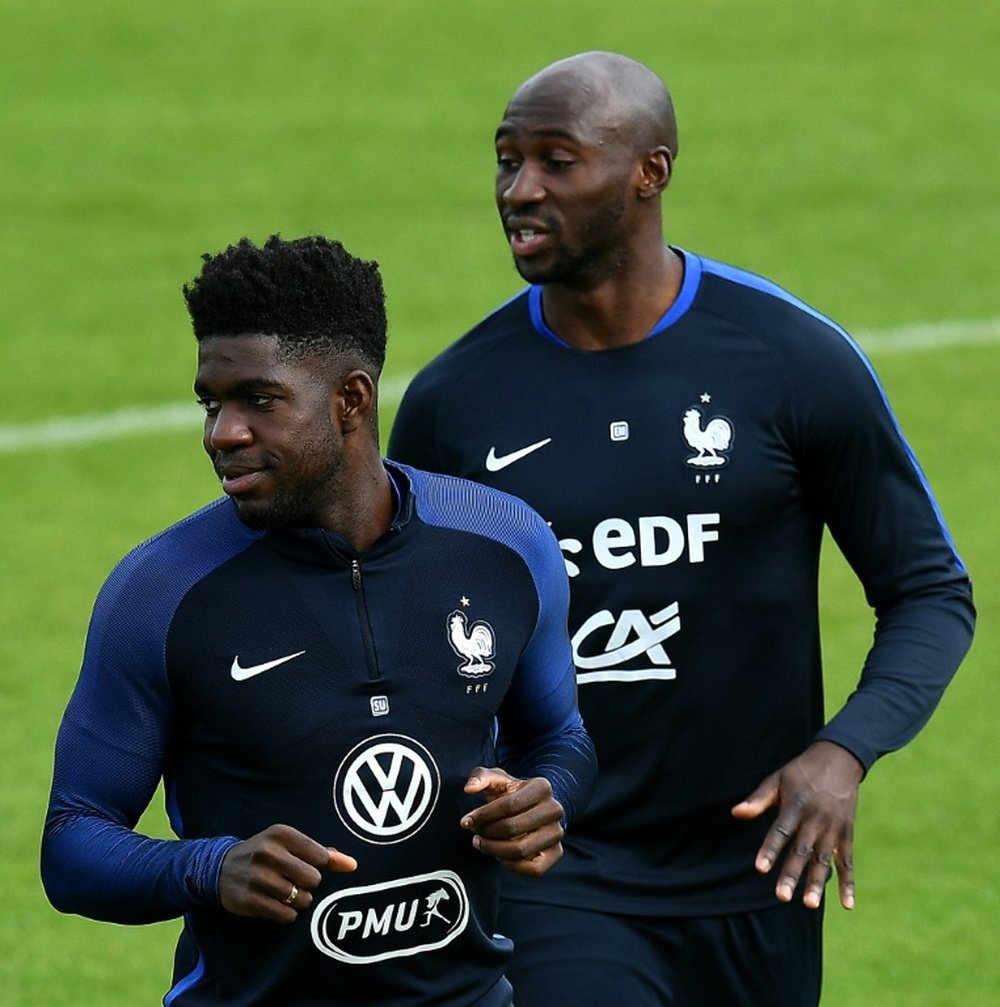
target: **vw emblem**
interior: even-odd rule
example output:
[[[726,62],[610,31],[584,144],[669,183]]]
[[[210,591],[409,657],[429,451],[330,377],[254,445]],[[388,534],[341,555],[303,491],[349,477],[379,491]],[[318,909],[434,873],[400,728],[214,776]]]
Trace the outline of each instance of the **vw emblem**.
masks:
[[[440,773],[429,751],[414,739],[399,735],[383,734],[368,739],[355,746],[339,765],[334,782],[334,804],[341,821],[358,838],[378,845],[387,845],[407,840],[425,825],[436,804],[440,789]]]

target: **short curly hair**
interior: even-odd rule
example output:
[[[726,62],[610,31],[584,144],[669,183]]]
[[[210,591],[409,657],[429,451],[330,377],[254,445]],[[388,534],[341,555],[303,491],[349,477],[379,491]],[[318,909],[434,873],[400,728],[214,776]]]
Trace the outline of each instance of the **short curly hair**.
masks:
[[[377,378],[385,360],[387,323],[384,290],[377,262],[355,258],[337,241],[315,235],[287,241],[273,233],[261,248],[245,237],[219,254],[204,253],[201,274],[182,288],[197,341],[216,336],[254,334],[276,336],[291,355],[319,352],[333,356],[354,351]]]

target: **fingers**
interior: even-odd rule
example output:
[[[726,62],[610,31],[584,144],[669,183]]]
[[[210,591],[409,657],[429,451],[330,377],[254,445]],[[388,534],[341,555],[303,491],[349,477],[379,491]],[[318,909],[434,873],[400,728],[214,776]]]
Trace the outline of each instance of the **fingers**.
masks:
[[[544,850],[527,859],[500,859],[501,864],[506,870],[519,875],[530,877],[539,877],[544,874],[562,858],[563,850],[561,843],[555,843]]]
[[[502,770],[497,768],[488,769],[483,767],[476,767],[470,774],[464,788],[465,792],[469,794],[483,794],[487,801],[495,800],[513,789],[517,789],[521,782]]]
[[[481,771],[479,791],[487,793],[487,802],[465,815],[461,822],[462,827],[486,838],[507,839],[562,820],[563,808],[553,797],[551,785],[547,779],[539,777],[518,781],[503,772],[503,778],[486,776],[500,771]]]
[[[822,894],[830,873],[832,843],[822,836],[800,808],[794,805],[790,808],[783,808],[766,835],[757,855],[755,866],[760,873],[768,873],[784,850],[785,854],[775,890],[776,897],[783,902],[791,901],[803,875],[807,873],[807,882],[803,897],[804,903],[811,908],[817,908],[822,900]]]
[[[849,842],[844,849],[838,849],[835,858],[837,872],[840,901],[843,908],[849,910],[855,907],[856,899],[854,869],[852,849]]]
[[[537,828],[516,832],[519,826],[512,823],[509,827],[510,834],[498,838],[494,836],[474,835],[472,841],[474,847],[484,854],[503,861],[523,861],[530,860],[554,846],[560,845],[564,834],[563,827],[559,821],[544,823]],[[506,831],[503,823],[499,823],[495,832]]]
[[[260,917],[284,923],[294,922],[298,914],[312,907],[313,893],[322,880],[322,870],[350,871],[357,867],[354,858],[323,846],[290,826],[276,824],[231,848],[224,858],[219,879],[219,896],[224,909],[237,915]]]
[[[798,825],[797,821],[786,814],[783,818],[781,814],[768,831],[758,852],[755,864],[757,870],[761,873],[768,873],[789,841],[795,834]],[[802,846],[801,850],[802,856],[810,856],[813,848]]]
[[[327,869],[339,873],[347,873],[352,872],[357,869],[357,862],[355,858],[349,855],[343,853],[332,847],[327,847],[328,856]]]
[[[822,867],[816,859],[814,847],[808,843],[800,840],[788,852],[782,865],[775,891],[776,897],[783,902],[791,902],[803,872],[812,865],[823,870],[820,878],[815,871],[810,870],[810,881],[803,897],[804,904],[812,908],[818,906],[828,875],[828,869]]]
[[[805,906],[814,910],[821,905],[825,888],[835,867],[838,875],[840,900],[844,908],[851,909],[855,903],[855,887],[850,833],[841,834],[829,829],[819,830],[811,819],[796,823],[780,816],[769,831],[758,853],[755,867],[762,873],[767,873],[776,862],[782,850],[786,850],[775,889],[775,896],[782,902],[790,902],[803,879],[802,899]]]
[[[780,799],[779,774],[774,774],[764,780],[752,794],[731,809],[731,813],[734,817],[746,820],[754,819],[769,808],[778,804]]]
[[[524,780],[515,779],[501,770],[488,770],[480,767],[473,771],[466,785],[466,792],[484,794],[487,802],[462,817],[461,827],[473,833],[472,844],[485,855],[494,857],[515,873],[537,876],[546,872],[562,857],[563,807],[553,796],[550,781],[540,777]]]
[[[746,820],[755,818],[768,808],[778,806],[777,815],[758,849],[755,865],[759,872],[768,874],[781,859],[781,866],[775,889],[776,898],[784,902],[792,901],[801,882],[803,903],[814,909],[821,904],[825,886],[835,868],[838,873],[841,905],[852,909],[855,901],[855,886],[853,866],[853,830],[860,784],[865,768],[854,755],[832,742],[818,741],[769,777],[744,801],[732,808],[734,817]]]

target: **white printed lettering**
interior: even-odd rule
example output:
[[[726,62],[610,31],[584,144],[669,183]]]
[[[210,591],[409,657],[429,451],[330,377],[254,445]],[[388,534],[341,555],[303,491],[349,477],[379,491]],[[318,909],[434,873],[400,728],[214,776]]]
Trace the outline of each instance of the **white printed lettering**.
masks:
[[[412,927],[414,923],[419,903],[415,900],[409,903],[401,903],[398,908],[395,923],[395,930],[398,932],[404,932]],[[404,919],[404,910],[408,904],[410,910],[408,918]]]
[[[593,549],[598,562],[607,569],[623,569],[635,563],[634,553],[628,552],[619,557],[611,550],[631,549],[636,543],[634,531],[626,520],[615,518],[609,518],[598,524],[593,533]]]
[[[690,563],[699,563],[704,562],[704,543],[719,541],[719,532],[715,530],[707,531],[707,525],[718,525],[721,517],[717,512],[713,514],[690,514],[687,518],[687,525]]]
[[[623,518],[606,518],[593,529],[592,542],[594,557],[604,569],[616,570],[626,569],[638,562],[641,567],[667,566],[678,561],[686,554],[691,564],[705,562],[705,544],[719,540],[720,515],[716,512],[686,515],[686,530],[679,520],[665,516],[645,516],[637,518],[636,528]],[[581,550],[580,542],[574,539],[562,539],[559,543],[564,553],[578,554]],[[568,574],[572,578],[580,573],[579,565],[564,557]]]
[[[363,917],[361,912],[357,911],[348,911],[340,914],[341,920],[337,938],[338,940],[342,940],[347,933],[358,928],[361,924]]]
[[[668,517],[641,517],[639,521],[640,562],[643,567],[659,566],[672,564],[684,553],[684,536],[683,529],[677,521]],[[656,552],[656,530],[665,531],[667,536],[666,549],[662,552]]]
[[[392,917],[394,906],[390,904],[386,907],[380,917],[374,909],[369,909],[366,915],[363,937],[367,939],[374,933],[385,935],[390,931]]]

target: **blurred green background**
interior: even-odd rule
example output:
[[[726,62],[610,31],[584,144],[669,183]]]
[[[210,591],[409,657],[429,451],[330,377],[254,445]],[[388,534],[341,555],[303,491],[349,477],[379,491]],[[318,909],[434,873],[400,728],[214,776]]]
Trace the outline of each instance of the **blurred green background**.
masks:
[[[976,581],[981,618],[977,643],[931,724],[911,746],[876,766],[863,788],[856,847],[860,905],[848,915],[830,901],[825,1005],[963,1007],[997,1002],[1000,874],[993,852],[998,837],[996,619],[1000,594],[1000,471],[994,437],[1000,356],[1000,290],[996,281],[1000,209],[1000,6],[990,0],[872,4],[869,0],[688,0],[645,6],[606,3],[311,0],[179,0],[159,5],[109,0],[0,0],[0,333],[7,384],[0,402],[0,898],[0,1001],[13,1006],[157,1004],[168,986],[176,923],[126,929],[58,915],[46,904],[37,876],[37,849],[59,716],[74,682],[93,596],[116,560],[133,545],[218,494],[200,446],[191,386],[195,349],[179,288],[200,269],[199,256],[248,235],[324,233],[382,264],[392,329],[381,413],[386,432],[401,389],[416,368],[519,286],[492,205],[493,132],[512,89],[546,62],[590,47],[621,50],[659,71],[675,93],[682,150],[664,206],[670,241],[769,276],[846,325],[868,348]],[[830,705],[847,696],[870,638],[871,620],[850,573],[831,549],[822,570]],[[154,807],[143,827],[163,830],[163,813]]]

